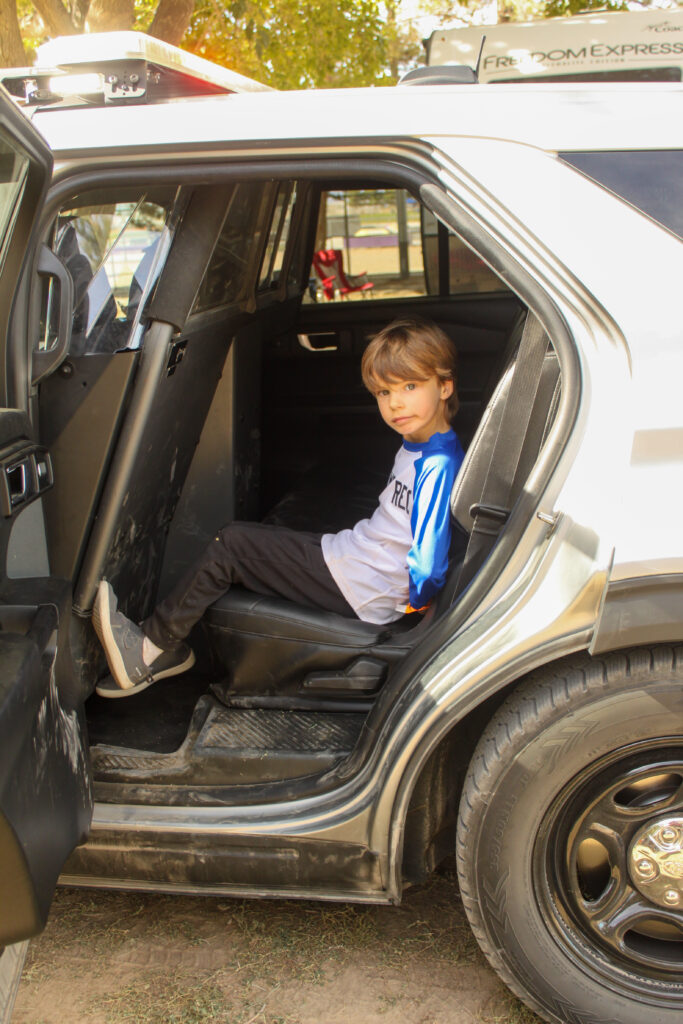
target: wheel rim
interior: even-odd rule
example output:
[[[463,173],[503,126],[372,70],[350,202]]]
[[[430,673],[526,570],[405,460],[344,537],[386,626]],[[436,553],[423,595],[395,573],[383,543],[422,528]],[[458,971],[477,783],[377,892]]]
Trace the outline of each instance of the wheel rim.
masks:
[[[606,977],[611,984],[642,992],[643,984],[665,997],[673,992],[682,994],[683,960],[683,745],[679,738],[653,746],[652,742],[626,747],[586,767],[559,795],[543,819],[535,845],[533,863],[534,888],[557,937],[575,960]]]

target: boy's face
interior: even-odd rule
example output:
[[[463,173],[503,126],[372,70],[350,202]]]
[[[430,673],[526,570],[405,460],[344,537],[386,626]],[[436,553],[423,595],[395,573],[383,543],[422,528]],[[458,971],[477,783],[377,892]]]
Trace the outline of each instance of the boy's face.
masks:
[[[449,430],[450,424],[447,415],[446,402],[453,392],[453,380],[441,381],[436,375],[426,380],[397,380],[381,382],[374,393],[377,400],[380,413],[385,422],[406,440],[415,443],[425,443],[433,434]]]

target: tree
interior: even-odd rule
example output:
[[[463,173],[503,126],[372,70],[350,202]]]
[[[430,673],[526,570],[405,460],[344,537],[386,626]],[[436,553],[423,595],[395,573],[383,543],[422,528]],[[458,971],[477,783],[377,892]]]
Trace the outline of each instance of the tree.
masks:
[[[31,53],[26,51],[22,38],[26,41],[29,52],[45,36],[67,35],[88,31],[107,31],[137,27],[148,30],[158,38],[177,45],[183,37],[189,25],[195,0],[65,0],[0,0],[0,66],[20,66],[30,64]]]
[[[0,65],[5,66],[22,66],[29,63],[26,57],[17,14],[17,7],[14,0],[0,0]]]
[[[184,44],[186,48],[202,56],[279,88],[334,87],[363,85],[390,81],[386,66],[387,43],[378,0],[266,0],[229,0],[219,3],[214,0],[198,0]]]
[[[561,16],[568,16],[595,11],[615,11],[667,7],[674,8],[680,6],[680,0],[497,0],[497,22],[530,20]],[[481,0],[423,0],[422,6],[425,12],[437,17],[442,27],[457,20],[466,24],[472,23],[481,13],[482,7]]]
[[[20,23],[29,51],[46,36],[126,28],[134,28],[183,47],[197,54],[279,88],[326,87],[393,83],[402,66],[420,56],[418,33],[398,16],[402,0],[16,0]],[[12,13],[12,0],[0,0],[0,28],[4,29],[0,46],[0,63],[6,65],[29,64],[31,59],[22,53]]]

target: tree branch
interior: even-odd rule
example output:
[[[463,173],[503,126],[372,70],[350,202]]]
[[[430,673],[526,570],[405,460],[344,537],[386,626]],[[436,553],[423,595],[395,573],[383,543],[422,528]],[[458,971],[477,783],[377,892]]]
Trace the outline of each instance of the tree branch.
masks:
[[[77,31],[72,22],[68,12],[60,0],[33,0],[34,6],[46,26],[48,33],[52,36],[73,34]]]
[[[149,34],[177,46],[181,41],[189,25],[194,6],[194,0],[160,0],[153,19],[148,30]]]
[[[134,20],[134,0],[92,0],[88,12],[86,20],[87,31],[94,32],[125,30],[132,28]]]

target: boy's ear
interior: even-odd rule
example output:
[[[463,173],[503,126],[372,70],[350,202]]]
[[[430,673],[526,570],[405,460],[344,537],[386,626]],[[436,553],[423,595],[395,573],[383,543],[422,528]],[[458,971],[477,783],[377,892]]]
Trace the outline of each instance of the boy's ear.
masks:
[[[441,382],[441,398],[445,400],[451,397],[453,393],[454,389],[454,383],[452,379],[446,379]]]

